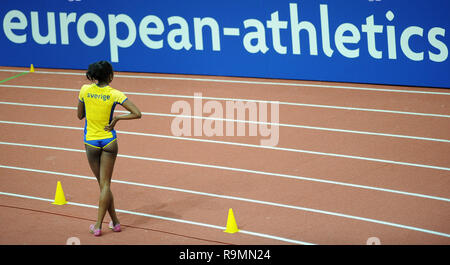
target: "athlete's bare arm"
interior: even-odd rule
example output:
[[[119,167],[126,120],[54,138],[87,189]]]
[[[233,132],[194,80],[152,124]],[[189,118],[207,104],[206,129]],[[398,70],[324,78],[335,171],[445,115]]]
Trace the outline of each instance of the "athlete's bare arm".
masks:
[[[142,115],[140,111],[131,100],[128,99],[124,102],[123,102],[122,106],[127,109],[130,113],[122,115],[116,116],[113,119],[109,125],[105,127],[105,131],[110,131],[114,129],[115,124],[120,120],[140,119]]]

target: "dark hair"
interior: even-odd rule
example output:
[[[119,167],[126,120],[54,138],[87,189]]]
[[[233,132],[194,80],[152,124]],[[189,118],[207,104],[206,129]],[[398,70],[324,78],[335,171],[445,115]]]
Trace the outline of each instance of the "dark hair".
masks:
[[[96,80],[101,83],[109,83],[112,81],[113,77],[113,69],[111,64],[107,61],[101,61],[90,64],[86,73],[86,78],[93,82]]]

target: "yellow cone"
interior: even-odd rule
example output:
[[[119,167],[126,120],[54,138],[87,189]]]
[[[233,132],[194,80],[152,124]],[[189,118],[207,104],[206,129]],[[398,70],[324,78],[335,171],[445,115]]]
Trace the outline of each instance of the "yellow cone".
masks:
[[[67,202],[65,198],[64,193],[62,188],[61,183],[62,182],[58,181],[55,195],[55,199],[53,203],[51,204],[59,205],[63,205],[67,203]]]
[[[233,212],[233,211],[230,207],[228,214],[227,224],[226,229],[224,232],[229,233],[235,233],[239,231],[238,227],[237,226],[235,218]]]
[[[33,73],[35,71],[34,68],[33,64],[31,64],[30,68],[30,72]]]

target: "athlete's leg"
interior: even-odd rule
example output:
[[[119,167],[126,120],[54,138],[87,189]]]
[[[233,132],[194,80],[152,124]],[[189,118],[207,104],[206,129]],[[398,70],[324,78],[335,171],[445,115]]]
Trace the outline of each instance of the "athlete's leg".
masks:
[[[100,157],[102,152],[102,148],[97,148],[87,145],[85,145],[86,152],[88,159],[90,167],[98,182],[100,188],[101,188],[100,183]],[[108,211],[109,214],[114,223],[115,225],[117,220],[117,219],[115,211],[113,198],[112,197],[111,202]]]
[[[102,149],[100,148],[96,148],[92,146],[85,144],[85,148],[87,157],[89,164],[90,167],[94,175],[97,179],[98,182],[100,182],[100,156],[102,152]]]
[[[114,198],[112,192],[111,193],[111,198],[109,208],[108,207],[108,212],[113,222],[113,225],[119,224],[119,221],[116,214],[114,203]],[[115,154],[117,157],[118,149],[117,139],[112,142],[104,147],[104,152],[107,152]],[[112,169],[114,168],[115,157],[114,159]],[[112,171],[111,173],[111,178],[112,176]]]
[[[100,194],[98,216],[97,222],[94,228],[101,228],[102,223],[107,210],[109,211],[112,220],[115,226],[115,224],[119,223],[115,210],[113,196],[110,187],[111,179],[115,162],[117,156],[118,148],[117,142],[116,140],[107,145],[103,150],[100,157]]]

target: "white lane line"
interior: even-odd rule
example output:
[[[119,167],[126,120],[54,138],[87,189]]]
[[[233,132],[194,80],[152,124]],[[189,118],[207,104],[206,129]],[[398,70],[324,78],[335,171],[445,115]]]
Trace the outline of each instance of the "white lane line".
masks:
[[[222,118],[204,117],[172,114],[141,112],[145,115],[167,117],[173,117],[197,119],[212,120],[219,121],[244,123],[262,125],[278,126],[283,127],[296,128],[305,129],[334,132],[349,133],[365,135],[378,136],[398,138],[412,139],[417,140],[432,141],[441,142],[445,142],[449,143],[450,140],[434,138],[423,137],[404,135],[380,133],[352,130],[339,129],[313,126],[297,125],[292,124],[272,123],[255,121],[239,120],[230,119]]]
[[[146,160],[167,163],[171,163],[192,166],[204,167],[209,168],[239,172],[279,177],[299,180],[316,182],[321,183],[344,186],[348,187],[392,193],[423,198],[443,201],[450,202],[450,199],[442,197],[421,194],[390,189],[376,187],[335,181],[311,178],[285,174],[274,173],[261,171],[249,170],[244,169],[227,167],[211,165],[207,164],[191,163],[187,162],[170,160],[164,160],[153,158],[144,157],[130,156],[119,154],[118,157],[124,157],[134,159]],[[67,151],[78,152],[85,152],[84,150],[63,148],[57,147],[46,146],[32,145],[16,143],[10,143],[0,142],[0,144],[17,146],[47,149]]]
[[[329,105],[309,104],[293,102],[286,102],[278,101],[278,104],[283,105],[306,107],[325,108],[343,110],[360,111],[373,112],[395,114],[436,117],[445,118],[450,118],[450,115],[425,113],[411,112],[377,109],[359,108],[353,107],[335,106]],[[4,85],[0,85],[0,87],[5,87],[22,88],[42,90],[62,91],[73,92],[79,92],[79,89],[62,88],[48,87],[32,86],[16,85],[10,85],[6,84]],[[161,97],[180,98],[191,99],[200,98],[195,96],[182,95],[170,94],[150,93],[138,92],[133,92],[123,91],[127,94],[132,95],[148,96]],[[212,97],[202,96],[201,98],[206,100],[229,101],[238,101],[249,102],[264,103],[269,104],[274,101],[262,100],[246,99],[232,98],[228,98]]]
[[[276,123],[264,122],[245,120],[239,120],[222,118],[204,117],[184,115],[174,114],[157,113],[147,112],[142,112],[142,115],[151,116],[155,116],[164,117],[197,119],[208,120],[212,120],[226,122],[246,123],[248,124],[265,125],[285,127],[303,129],[307,129],[314,130],[356,134],[365,135],[388,137],[408,139],[441,142],[450,143],[450,140],[444,139],[414,136],[393,134],[381,133],[362,131],[338,129],[323,127],[311,126],[288,124]],[[49,105],[35,104],[12,102],[5,102],[1,101],[0,104],[7,105],[23,106],[32,107],[71,109],[75,110],[76,107],[61,106]],[[120,113],[128,113],[127,111],[115,110],[115,112]]]
[[[399,165],[406,166],[411,166],[425,168],[440,170],[450,171],[450,168],[430,165],[413,163],[397,161],[381,159],[372,158],[359,156],[345,155],[341,154],[329,153],[297,149],[279,148],[274,147],[271,149],[278,150],[289,151],[308,154],[335,157],[351,159],[383,163]],[[144,133],[140,133],[126,132],[129,134],[140,135],[144,136]],[[243,144],[235,143],[231,145],[239,145],[243,146]],[[214,141],[217,143],[226,143],[224,142]],[[245,146],[251,146],[253,145],[247,144]],[[5,123],[12,123],[6,121]],[[65,129],[68,129],[67,125]],[[147,135],[150,136],[150,134]],[[227,142],[230,143],[232,142]]]
[[[302,153],[305,151],[303,150],[290,148],[286,148],[273,146],[269,146],[250,144],[236,142],[232,142],[213,140],[197,138],[180,137],[176,136],[165,135],[146,133],[137,132],[121,131],[116,130],[116,132],[124,134],[154,137],[172,139],[180,140],[201,142],[217,144],[221,144],[239,146],[255,148],[276,150],[281,151],[295,152]],[[79,130],[83,130],[83,128],[77,127],[65,126],[45,124],[31,123],[22,122],[6,121],[1,121],[0,119],[0,123],[6,124],[10,124],[30,126],[44,127],[55,128],[68,129]]]
[[[114,75],[114,77],[122,78],[145,79],[175,80],[188,81],[208,82],[231,83],[243,84],[264,85],[286,86],[305,87],[333,88],[336,89],[361,90],[365,91],[386,92],[404,93],[421,94],[444,95],[450,95],[450,93],[429,91],[412,90],[408,90],[390,89],[350,86],[329,85],[309,84],[300,83],[284,82],[276,82],[256,81],[234,80],[204,78],[173,77],[169,76],[145,76],[139,75],[119,74],[119,73]],[[34,70],[36,74],[47,74],[66,75],[70,75],[85,76],[85,73],[69,72],[47,71]],[[0,69],[0,71],[9,72],[16,72],[20,70],[14,70]]]
[[[443,233],[431,230],[414,227],[390,222],[383,221],[375,219],[367,218],[351,215],[327,211],[310,208],[302,207],[264,201],[256,200],[224,195],[220,195],[208,193],[179,189],[168,187],[163,187],[163,189],[175,191],[184,192],[200,195],[236,200],[248,202],[273,206],[293,209],[303,211],[316,213],[334,216],[368,222],[380,224],[410,230],[422,232],[441,236],[450,237],[450,234]],[[111,180],[114,182],[126,184],[155,188],[161,188],[161,186],[151,185],[129,182]],[[63,173],[62,175],[86,179],[90,179],[95,180],[93,177],[89,177],[72,174]],[[41,173],[55,174],[59,172],[52,172],[40,170],[28,170]],[[1,168],[20,169],[20,168],[5,166],[0,166]]]
[[[63,109],[67,109],[76,110],[76,107],[68,106],[61,106],[51,105],[33,104],[26,103],[8,102],[0,102],[0,104],[11,105],[21,106],[36,107],[48,108]]]
[[[225,230],[225,227],[198,222],[180,219],[149,214],[138,212],[126,210],[116,209],[116,212],[145,217],[173,222],[175,222],[205,227],[221,230]],[[309,245],[315,245],[312,243],[295,240],[276,236],[244,230],[239,230],[239,233],[251,235],[258,237],[272,239],[296,244]],[[0,195],[36,200],[49,202],[53,202],[53,200],[45,198],[25,195],[5,192],[0,191]],[[82,207],[98,209],[98,206],[73,202],[69,202],[66,204]]]

